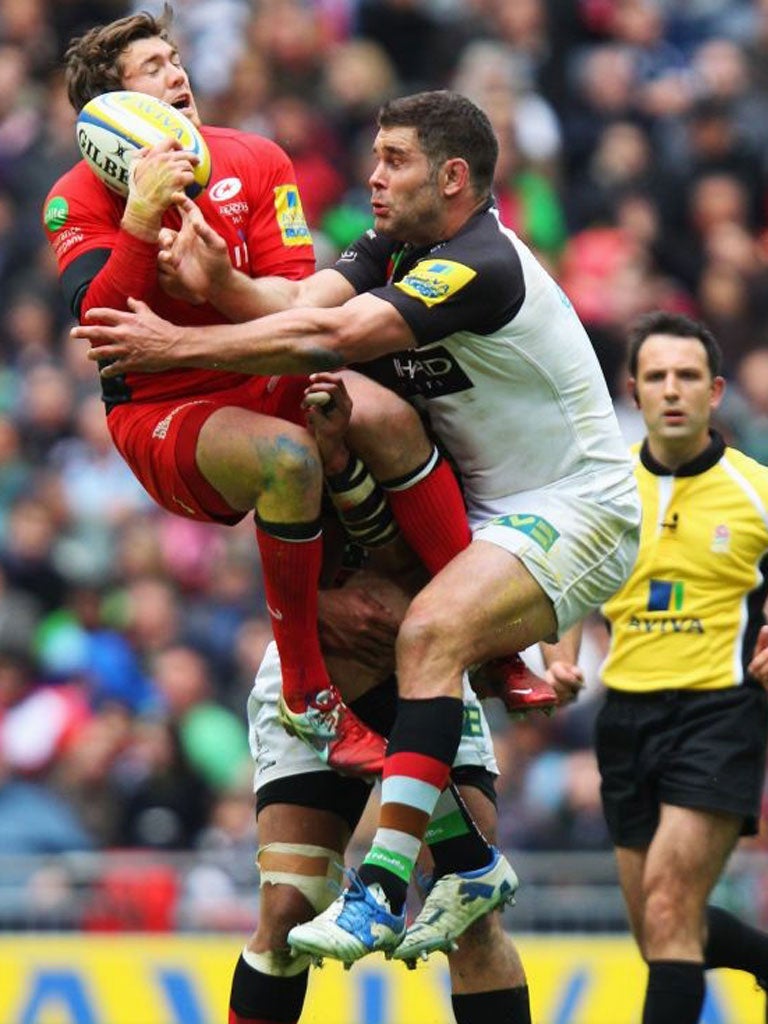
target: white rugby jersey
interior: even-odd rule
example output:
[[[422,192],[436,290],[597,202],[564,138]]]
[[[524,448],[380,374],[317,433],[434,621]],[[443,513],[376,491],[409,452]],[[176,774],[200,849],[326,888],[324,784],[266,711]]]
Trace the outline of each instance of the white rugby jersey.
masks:
[[[393,304],[412,329],[418,347],[359,364],[356,368],[425,408],[434,432],[456,463],[469,504],[550,485],[568,478],[595,475],[595,491],[631,476],[631,465],[605,381],[589,339],[567,296],[514,233],[500,223],[497,211],[489,201],[453,238],[419,249],[389,240],[371,229],[341,256],[335,267],[359,293],[369,292]]]

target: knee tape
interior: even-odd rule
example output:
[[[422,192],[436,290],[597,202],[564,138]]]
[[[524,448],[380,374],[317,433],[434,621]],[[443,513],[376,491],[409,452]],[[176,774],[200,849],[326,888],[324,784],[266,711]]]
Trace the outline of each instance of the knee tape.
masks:
[[[245,948],[242,953],[243,958],[250,967],[262,974],[274,977],[294,977],[308,969],[311,959],[309,954],[300,953],[294,955],[288,949],[275,951],[260,952],[253,952]]]
[[[260,884],[289,885],[301,892],[316,912],[320,913],[330,905],[340,892],[344,868],[342,855],[337,851],[309,844],[271,843],[259,848],[256,859],[260,870]]]

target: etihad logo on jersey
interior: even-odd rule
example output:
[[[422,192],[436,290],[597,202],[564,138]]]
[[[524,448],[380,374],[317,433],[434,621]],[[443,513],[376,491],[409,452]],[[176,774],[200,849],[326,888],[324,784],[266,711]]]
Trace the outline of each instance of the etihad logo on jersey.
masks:
[[[449,260],[426,260],[420,262],[400,281],[395,284],[398,289],[411,296],[420,300],[429,307],[443,302],[466,286],[477,275],[475,270],[462,264]]]
[[[277,221],[283,242],[287,246],[303,246],[312,244],[312,239],[305,218],[297,187],[293,185],[281,185],[274,188],[274,201]]]
[[[550,551],[560,536],[559,531],[550,523],[542,517],[534,514],[511,514],[497,517],[489,521],[489,525],[496,525],[513,528],[525,534],[546,552]]]
[[[684,599],[684,583],[680,581],[668,581],[656,579],[650,579],[647,606],[647,610],[655,612],[668,611],[678,611],[682,610]]]

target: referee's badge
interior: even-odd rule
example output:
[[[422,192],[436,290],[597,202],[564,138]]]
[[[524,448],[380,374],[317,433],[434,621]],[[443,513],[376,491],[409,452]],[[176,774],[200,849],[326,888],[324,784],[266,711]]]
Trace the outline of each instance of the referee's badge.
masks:
[[[714,529],[711,547],[712,553],[724,554],[730,552],[731,536],[731,530],[724,524],[720,524]]]

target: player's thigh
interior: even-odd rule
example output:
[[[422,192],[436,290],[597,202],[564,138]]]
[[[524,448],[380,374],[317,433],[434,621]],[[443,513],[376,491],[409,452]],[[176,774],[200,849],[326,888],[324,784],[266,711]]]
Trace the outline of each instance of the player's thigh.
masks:
[[[411,405],[393,391],[354,371],[347,370],[343,372],[344,382],[352,400],[352,415],[348,436],[349,445],[363,459],[374,476],[384,482],[404,475],[425,462],[434,446],[428,438],[418,413]]]
[[[322,474],[315,443],[306,429],[286,420],[234,406],[222,406],[212,412],[200,429],[196,452],[197,463],[202,474],[233,508],[244,512],[258,506],[263,518],[276,521],[300,521],[317,514],[322,486]]]
[[[422,656],[425,645],[431,657],[439,657],[463,667],[496,656],[523,649],[555,632],[557,625],[552,603],[541,587],[517,557],[493,544],[474,540],[468,548],[457,555],[412,601],[400,632],[401,640],[415,643],[417,656]]]

